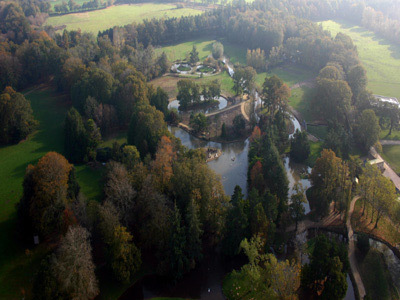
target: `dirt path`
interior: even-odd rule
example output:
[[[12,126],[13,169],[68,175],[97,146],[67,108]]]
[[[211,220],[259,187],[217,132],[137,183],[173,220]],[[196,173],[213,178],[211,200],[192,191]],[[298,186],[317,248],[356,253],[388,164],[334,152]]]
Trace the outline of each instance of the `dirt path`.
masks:
[[[250,100],[246,101],[243,101],[241,104],[241,112],[243,116],[246,120],[246,121],[250,122],[250,118],[247,113],[246,110],[246,105]]]
[[[359,196],[357,196],[352,199],[348,213],[348,217],[346,223],[346,225],[348,233],[349,245],[348,252],[348,256],[352,273],[353,274],[360,298],[360,299],[364,299],[365,295],[366,295],[365,288],[360,275],[358,266],[355,255],[355,248],[354,233],[351,224],[351,217],[353,213],[355,204],[356,202],[359,198]]]
[[[311,79],[309,79],[295,84],[290,87],[292,89],[300,88],[301,87],[305,86],[311,88],[315,87],[316,80],[313,78]]]
[[[231,106],[225,108],[208,114],[206,114],[206,117],[209,117],[217,115],[233,109],[238,107],[242,105],[242,103],[243,103],[245,102],[241,102],[236,104],[235,104]]]
[[[380,140],[381,145],[400,145],[400,140]]]

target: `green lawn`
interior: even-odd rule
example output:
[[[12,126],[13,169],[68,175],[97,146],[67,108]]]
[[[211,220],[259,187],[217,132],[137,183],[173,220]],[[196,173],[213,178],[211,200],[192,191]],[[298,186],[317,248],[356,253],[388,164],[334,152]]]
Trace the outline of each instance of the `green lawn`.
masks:
[[[194,45],[196,46],[199,56],[200,61],[202,61],[212,54],[212,44],[217,40],[212,40],[205,38],[203,38],[174,45],[170,45],[162,47],[156,49],[156,54],[166,53],[169,61],[173,62],[179,60],[184,60],[188,57]],[[230,59],[231,63],[237,63],[246,64],[246,53],[247,49],[233,44],[224,40],[220,41],[224,46],[224,52]]]
[[[257,74],[256,79],[256,84],[260,87],[262,86],[264,81],[267,76],[269,77],[273,75],[277,76],[281,79],[290,87],[297,83],[314,79],[317,75],[315,72],[307,70],[305,67],[296,65],[285,65],[282,67],[278,67],[273,69],[267,73],[265,72]]]
[[[52,89],[32,91],[25,97],[31,101],[35,117],[39,122],[38,130],[24,141],[16,145],[0,147],[0,299],[20,299],[22,289],[28,290],[31,283],[31,278],[41,260],[48,250],[44,247],[37,247],[27,255],[22,247],[18,242],[16,232],[16,213],[15,206],[22,194],[22,183],[25,170],[28,164],[36,164],[38,159],[50,151],[63,152],[63,130],[62,125],[65,114],[68,108],[62,96],[58,96]],[[88,199],[99,199],[101,194],[101,171],[92,169],[83,165],[76,167],[78,181],[84,193]]]
[[[166,76],[161,77],[155,79],[149,82],[155,87],[161,87],[167,92],[170,99],[175,99],[178,93],[177,86],[178,81],[184,78],[190,78],[194,80],[199,84],[203,84],[210,81],[215,80],[219,80],[221,83],[221,93],[228,96],[233,96],[234,93],[232,89],[233,87],[233,83],[232,79],[225,71],[216,75],[210,76],[206,76],[202,78],[194,76],[178,77]],[[109,146],[113,142],[108,142],[108,144],[102,144]],[[120,140],[123,141],[123,137],[120,137]]]
[[[310,142],[310,148],[311,152],[309,157],[307,160],[307,165],[312,167],[314,166],[316,161],[319,157],[323,147],[323,142]]]
[[[382,147],[383,151],[382,156],[389,164],[394,170],[396,173],[400,174],[400,145],[383,145]]]
[[[146,19],[176,17],[200,14],[202,11],[190,8],[185,8],[177,9],[175,4],[147,3],[145,4],[121,5],[113,6],[105,9],[87,12],[69,14],[61,16],[49,17],[44,25],[48,25],[57,26],[66,25],[68,30],[76,30],[80,28],[83,31],[90,32],[96,34],[100,31],[116,26],[121,26],[136,22],[141,22]]]
[[[313,98],[315,95],[315,89],[304,86],[300,88],[291,89],[291,96],[289,99],[289,105],[292,107],[301,114],[302,118],[308,123],[312,123],[314,120],[313,110],[311,107],[311,102]]]
[[[352,25],[346,22],[338,21],[325,21],[321,23],[324,29],[329,30],[334,37],[338,32],[342,32],[350,36],[353,40],[358,50],[360,59],[367,71],[367,75],[369,80],[368,87],[373,93],[400,98],[400,78],[399,74],[400,66],[400,47],[390,43],[385,40],[380,38],[372,32],[362,27]]]
[[[400,131],[398,131],[392,130],[392,132],[390,136],[388,136],[389,132],[389,129],[382,129],[380,133],[380,137],[378,138],[385,140],[400,140]]]

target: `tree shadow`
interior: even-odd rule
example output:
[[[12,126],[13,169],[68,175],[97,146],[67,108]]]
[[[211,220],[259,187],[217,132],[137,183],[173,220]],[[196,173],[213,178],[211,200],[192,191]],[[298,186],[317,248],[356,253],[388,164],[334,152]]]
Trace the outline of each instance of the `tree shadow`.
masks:
[[[214,43],[208,43],[208,44],[204,46],[202,50],[205,51],[213,52],[212,51],[212,44]]]

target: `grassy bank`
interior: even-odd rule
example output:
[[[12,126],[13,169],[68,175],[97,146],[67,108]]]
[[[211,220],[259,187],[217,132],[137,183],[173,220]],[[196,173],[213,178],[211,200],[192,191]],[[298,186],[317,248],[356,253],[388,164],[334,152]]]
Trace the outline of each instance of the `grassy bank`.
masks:
[[[345,22],[339,21],[329,21],[321,22],[323,28],[330,31],[334,37],[338,32],[342,32],[350,36],[353,40],[358,50],[360,59],[367,71],[368,81],[368,87],[373,93],[400,98],[400,78],[398,75],[398,71],[400,67],[400,47],[380,38],[372,32],[362,27]]]
[[[265,72],[257,74],[256,79],[256,85],[261,88],[265,79],[265,78],[274,75],[278,76],[281,79],[290,87],[296,84],[301,82],[308,81],[315,78],[317,75],[315,72],[307,70],[304,66],[295,65],[289,64],[291,65],[285,65],[281,67],[274,68],[268,73]]]
[[[361,215],[362,211],[362,201],[356,201],[354,212],[351,219],[352,225],[355,231],[359,232],[363,232],[377,236],[393,245],[397,245],[400,241],[400,233],[398,230],[390,221],[386,216],[382,216],[378,224],[378,228],[374,228],[375,222],[371,222],[371,217],[372,213],[371,208],[367,206],[364,216]]]
[[[189,8],[183,8],[177,9],[175,4],[146,3],[144,4],[124,5],[112,6],[105,9],[87,12],[69,14],[61,16],[56,16],[48,18],[45,25],[59,26],[66,25],[67,30],[76,30],[80,28],[82,31],[89,32],[96,34],[100,31],[116,26],[121,26],[136,22],[141,22],[146,19],[161,18],[167,18],[194,15],[202,13],[200,10]]]
[[[369,299],[378,299],[385,300],[398,299],[399,294],[397,294],[395,286],[393,285],[391,277],[384,260],[382,254],[372,248],[364,258],[362,255],[358,255],[359,264],[360,266],[362,279]]]
[[[382,156],[389,164],[393,169],[396,173],[400,174],[400,145],[385,145],[381,147],[383,151]]]

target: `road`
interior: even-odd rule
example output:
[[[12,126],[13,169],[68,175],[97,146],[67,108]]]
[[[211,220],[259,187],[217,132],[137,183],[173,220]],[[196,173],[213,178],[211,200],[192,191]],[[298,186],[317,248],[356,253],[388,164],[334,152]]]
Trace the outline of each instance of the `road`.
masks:
[[[235,104],[231,106],[229,106],[223,109],[213,112],[206,114],[206,117],[209,117],[214,116],[218,114],[221,114],[225,112],[236,108],[242,105],[242,103],[243,103],[245,102],[242,102]]]
[[[381,145],[400,145],[400,140],[380,140]]]
[[[359,196],[355,196],[352,200],[350,204],[350,207],[348,211],[348,217],[346,223],[346,225],[348,233],[349,245],[348,252],[348,256],[352,273],[354,277],[355,281],[360,297],[360,299],[364,299],[364,298],[366,294],[365,288],[360,275],[358,266],[355,255],[355,248],[354,233],[351,224],[351,217],[353,213],[355,204],[356,202],[359,198]]]

